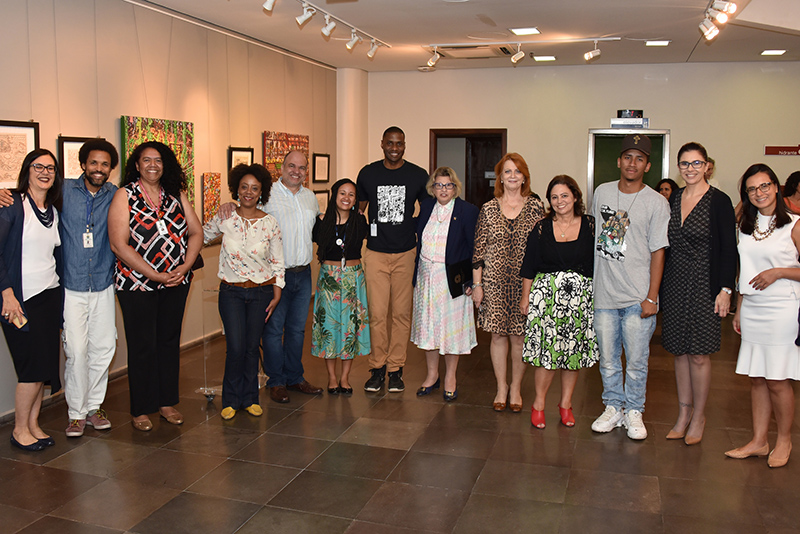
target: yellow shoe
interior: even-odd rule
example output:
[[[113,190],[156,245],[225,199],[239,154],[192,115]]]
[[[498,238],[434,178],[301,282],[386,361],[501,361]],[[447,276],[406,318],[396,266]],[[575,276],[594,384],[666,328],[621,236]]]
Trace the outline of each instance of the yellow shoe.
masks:
[[[232,419],[235,415],[236,411],[231,407],[226,407],[221,411],[221,416],[224,420],[228,420]]]
[[[244,409],[251,415],[257,417],[262,415],[263,414],[263,410],[259,404],[253,404]]]

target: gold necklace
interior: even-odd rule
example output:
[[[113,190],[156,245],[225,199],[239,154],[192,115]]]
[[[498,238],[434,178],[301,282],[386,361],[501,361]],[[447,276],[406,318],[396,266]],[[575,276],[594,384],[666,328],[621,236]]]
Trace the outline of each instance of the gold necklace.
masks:
[[[774,231],[776,229],[777,221],[776,217],[773,215],[768,226],[768,229],[764,232],[760,231],[758,223],[759,219],[758,214],[756,214],[755,223],[754,221],[753,238],[754,240],[759,241],[763,240],[769,237]]]
[[[556,222],[558,226],[561,231],[561,235],[560,233],[562,239],[565,238],[566,232],[568,231],[572,224],[575,220],[575,218],[573,218],[567,225],[565,230],[565,228],[561,226],[560,222],[559,221],[554,219],[554,222]]]

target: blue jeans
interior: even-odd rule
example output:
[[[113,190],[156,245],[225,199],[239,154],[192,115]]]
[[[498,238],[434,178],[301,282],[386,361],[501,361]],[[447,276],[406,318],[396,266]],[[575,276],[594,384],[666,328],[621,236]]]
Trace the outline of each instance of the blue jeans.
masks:
[[[614,406],[618,411],[622,409],[644,411],[649,354],[649,344],[656,325],[656,316],[641,318],[641,306],[637,304],[623,309],[594,309],[594,326],[600,352],[600,370],[604,388],[602,399],[605,406]],[[624,346],[626,365],[624,385],[623,390],[622,350]]]
[[[263,363],[265,373],[269,377],[267,387],[293,385],[304,381],[302,359],[305,327],[312,295],[311,268],[296,273],[287,271],[285,275],[285,286],[282,290],[280,301],[263,329],[262,345],[264,358]]]
[[[223,382],[222,401],[223,407],[230,407],[239,410],[258,403],[259,390],[258,385],[259,345],[266,315],[266,309],[273,296],[273,286],[246,288],[237,287],[221,282],[218,302],[219,312],[224,326],[226,339],[226,358]]]

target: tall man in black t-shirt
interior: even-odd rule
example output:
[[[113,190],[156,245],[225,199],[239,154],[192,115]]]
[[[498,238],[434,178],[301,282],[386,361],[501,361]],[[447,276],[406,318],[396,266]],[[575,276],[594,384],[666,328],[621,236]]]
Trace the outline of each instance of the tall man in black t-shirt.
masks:
[[[388,392],[400,392],[404,390],[402,374],[410,332],[413,290],[412,281],[415,263],[416,238],[413,217],[416,203],[428,197],[426,190],[428,175],[424,169],[403,159],[405,148],[405,132],[393,125],[383,133],[381,144],[385,158],[364,166],[358,174],[357,185],[361,211],[369,206],[367,216],[370,227],[364,259],[365,263],[372,349],[369,361],[371,377],[364,386],[365,391],[381,391],[388,367],[389,380]],[[392,319],[390,326],[388,318],[390,308]]]

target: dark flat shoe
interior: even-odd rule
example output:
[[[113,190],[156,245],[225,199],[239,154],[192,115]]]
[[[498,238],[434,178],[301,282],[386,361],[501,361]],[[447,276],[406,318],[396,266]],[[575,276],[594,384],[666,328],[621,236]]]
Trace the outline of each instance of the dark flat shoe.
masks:
[[[446,391],[443,392],[443,397],[446,402],[450,402],[455,401],[458,397],[458,391],[456,388],[456,390],[452,392]]]
[[[38,439],[37,443],[39,443],[46,447],[54,446],[55,445],[55,441],[52,437],[48,436],[48,437],[40,439]]]
[[[438,377],[436,381],[432,386],[422,386],[417,390],[416,395],[419,396],[425,396],[431,393],[435,389],[439,389],[440,385],[440,380]]]
[[[15,439],[13,434],[10,439],[11,444],[16,447],[22,450],[29,452],[34,452],[43,450],[46,446],[38,441],[28,445],[23,445]]]
[[[340,393],[340,389],[337,385],[337,387],[328,387],[327,390],[328,394],[333,395],[337,395]]]
[[[352,396],[353,392],[353,388],[345,388],[340,385],[339,384],[338,391],[339,393],[346,396]]]

